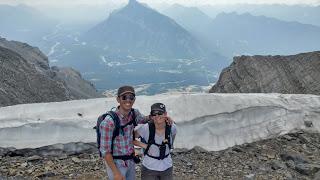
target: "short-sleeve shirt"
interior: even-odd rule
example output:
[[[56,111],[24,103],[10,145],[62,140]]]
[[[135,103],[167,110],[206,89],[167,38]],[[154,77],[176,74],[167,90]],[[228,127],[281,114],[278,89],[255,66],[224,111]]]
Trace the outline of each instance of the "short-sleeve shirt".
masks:
[[[162,160],[160,160],[150,157],[146,155],[143,158],[143,160],[142,165],[151,170],[160,171],[164,171],[173,166],[171,155],[169,153],[169,156],[168,156]],[[149,135],[149,127],[148,123],[138,127],[137,131],[142,138],[144,138],[148,143]],[[160,154],[159,147],[155,145],[151,145],[149,149],[148,154],[152,156],[159,157]],[[155,142],[158,144],[162,144],[162,142],[165,138],[165,134],[164,134],[160,136],[156,133],[155,134]],[[174,123],[171,128],[171,143],[172,141],[173,143],[172,138],[177,132],[176,126]],[[166,147],[166,153],[164,154],[168,154],[170,151],[168,145]]]
[[[129,125],[124,128],[122,132],[120,131],[119,135],[114,139],[113,146],[113,152],[111,151],[111,147],[113,132],[115,128],[115,125],[113,120],[110,116],[106,116],[99,126],[101,134],[100,143],[100,151],[102,155],[102,157],[105,157],[106,153],[113,153],[113,156],[131,155],[134,151],[133,140],[133,135],[134,125]],[[119,118],[121,126],[126,124],[132,120],[132,113],[131,113],[126,117],[125,117],[120,113],[118,107],[115,111]],[[145,123],[148,121],[147,120],[144,115],[143,115],[136,109],[134,109],[136,117],[136,120],[137,124]],[[115,163],[117,164],[121,163],[122,160],[114,159]]]

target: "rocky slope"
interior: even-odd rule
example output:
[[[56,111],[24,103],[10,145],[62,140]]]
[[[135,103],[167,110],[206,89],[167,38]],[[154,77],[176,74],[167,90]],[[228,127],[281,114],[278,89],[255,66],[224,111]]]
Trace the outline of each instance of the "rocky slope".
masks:
[[[228,67],[223,70],[219,78],[218,82],[214,85],[210,91],[212,93],[277,93],[300,94],[313,94],[320,95],[320,51],[314,51],[316,52],[303,53],[295,55],[285,56],[245,56],[235,57],[233,63]]]
[[[253,143],[236,146],[221,151],[209,152],[199,147],[196,147],[190,150],[184,149],[175,149],[173,153],[174,165],[174,175],[175,179],[300,179],[304,180],[315,179],[320,179],[320,134],[308,132],[298,131],[298,132],[287,134],[282,136]],[[0,148],[0,178],[28,179],[106,179],[103,165],[98,156],[95,143],[83,144],[85,143],[71,143],[67,144],[59,144],[33,149]],[[138,180],[140,175],[140,168],[141,164],[138,164],[137,171]]]
[[[93,85],[83,79],[80,74],[73,70],[68,68],[50,68],[47,57],[38,49],[27,44],[14,41],[8,41],[2,38],[0,40],[0,106],[5,106],[17,104],[28,103],[62,101],[67,100],[100,97]]]

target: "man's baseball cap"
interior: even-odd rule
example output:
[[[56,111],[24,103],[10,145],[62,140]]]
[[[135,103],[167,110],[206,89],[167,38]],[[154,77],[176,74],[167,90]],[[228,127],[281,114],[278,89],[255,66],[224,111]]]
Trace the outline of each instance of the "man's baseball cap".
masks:
[[[117,93],[118,97],[119,97],[127,93],[131,93],[131,94],[135,95],[135,91],[133,87],[131,86],[123,86],[119,88]]]

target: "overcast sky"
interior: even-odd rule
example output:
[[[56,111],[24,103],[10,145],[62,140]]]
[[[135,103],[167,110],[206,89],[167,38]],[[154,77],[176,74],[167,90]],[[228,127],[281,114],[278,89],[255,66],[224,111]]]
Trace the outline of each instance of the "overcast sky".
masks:
[[[297,4],[320,5],[320,0],[137,0],[140,2],[144,2],[148,4],[152,4],[163,3],[171,4],[178,3],[183,5],[190,6],[209,4],[234,4],[238,3],[261,4],[275,4],[273,3],[280,4],[288,4],[290,5]],[[129,1],[127,0],[0,0],[1,5],[2,4],[7,4],[5,3],[16,4],[23,3],[25,4],[38,6],[39,5],[64,5],[85,4],[89,4],[94,5],[111,3],[114,4],[119,4],[126,3]]]

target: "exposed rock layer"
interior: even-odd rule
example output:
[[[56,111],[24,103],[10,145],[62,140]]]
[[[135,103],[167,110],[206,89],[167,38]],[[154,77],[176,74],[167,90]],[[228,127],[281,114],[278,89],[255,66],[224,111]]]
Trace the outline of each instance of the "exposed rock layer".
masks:
[[[320,95],[320,51],[315,52],[305,53],[288,56],[245,56],[235,57],[233,63],[228,67],[223,70],[219,78],[218,82],[214,85],[210,91],[212,93],[275,93],[298,94],[313,94]]]

